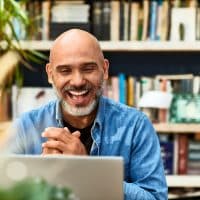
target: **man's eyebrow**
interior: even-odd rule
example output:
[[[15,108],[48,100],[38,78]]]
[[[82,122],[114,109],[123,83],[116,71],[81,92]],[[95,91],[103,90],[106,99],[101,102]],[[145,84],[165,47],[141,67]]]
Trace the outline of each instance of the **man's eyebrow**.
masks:
[[[69,64],[68,64],[59,64],[61,65],[57,65],[56,68],[56,69],[69,68],[73,66]],[[80,66],[84,66],[93,65],[97,66],[99,65],[95,62],[91,61],[92,62],[85,62],[80,64]]]
[[[97,67],[97,63],[92,61],[93,62],[85,62],[80,65],[84,66],[91,65],[96,65]]]
[[[58,65],[57,64],[56,69],[63,68],[69,68],[71,66],[66,64],[60,64],[62,65]]]

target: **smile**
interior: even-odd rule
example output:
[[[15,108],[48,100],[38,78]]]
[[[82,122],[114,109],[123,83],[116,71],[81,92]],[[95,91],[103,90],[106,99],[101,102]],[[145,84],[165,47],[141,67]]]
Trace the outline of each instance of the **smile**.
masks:
[[[76,91],[72,90],[74,91],[68,91],[69,94],[73,96],[82,96],[86,95],[89,91],[90,90]]]
[[[85,89],[81,90],[70,90],[66,91],[69,98],[68,97],[68,102],[72,105],[86,106],[89,102],[91,98],[91,90],[89,89]]]

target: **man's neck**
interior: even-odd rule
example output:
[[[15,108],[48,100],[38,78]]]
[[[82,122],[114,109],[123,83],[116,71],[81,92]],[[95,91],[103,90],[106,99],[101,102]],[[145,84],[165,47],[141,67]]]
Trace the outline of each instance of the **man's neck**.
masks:
[[[96,108],[92,113],[88,114],[90,115],[82,116],[73,116],[63,111],[63,108],[62,111],[63,119],[72,126],[76,128],[82,129],[90,125],[94,120],[96,116],[97,110]]]

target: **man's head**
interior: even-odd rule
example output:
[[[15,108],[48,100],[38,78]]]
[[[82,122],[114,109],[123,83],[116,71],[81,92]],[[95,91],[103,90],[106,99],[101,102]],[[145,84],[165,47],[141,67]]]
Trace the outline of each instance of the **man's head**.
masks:
[[[96,38],[89,33],[85,31],[77,29],[72,29],[65,32],[58,37],[55,41],[51,49],[50,54],[49,62],[46,66],[47,76],[48,74],[48,80],[53,86],[58,96],[62,101],[62,106],[65,112],[71,115],[76,116],[82,116],[90,114],[96,107],[99,97],[102,93],[102,85],[104,80],[108,78],[108,69],[109,65],[108,60],[104,59],[104,57],[99,44]]]

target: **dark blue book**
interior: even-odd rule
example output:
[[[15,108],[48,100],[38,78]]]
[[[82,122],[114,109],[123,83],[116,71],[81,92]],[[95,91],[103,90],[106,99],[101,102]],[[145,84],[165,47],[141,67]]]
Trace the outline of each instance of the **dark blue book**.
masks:
[[[161,150],[161,154],[163,161],[164,166],[165,174],[173,174],[173,169],[174,149],[173,142],[171,141],[160,141]]]

